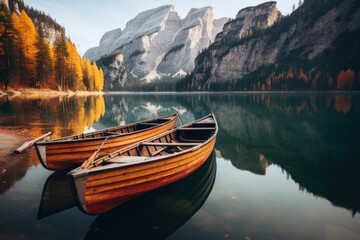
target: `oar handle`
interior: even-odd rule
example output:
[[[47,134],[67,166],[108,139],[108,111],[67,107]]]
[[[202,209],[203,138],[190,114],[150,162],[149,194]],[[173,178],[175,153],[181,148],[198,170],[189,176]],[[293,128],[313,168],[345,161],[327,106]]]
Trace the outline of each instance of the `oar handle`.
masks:
[[[98,154],[101,149],[105,143],[107,141],[108,137],[106,137],[102,144],[100,146],[97,151],[96,151],[81,165],[81,169],[85,169],[89,167],[92,162],[98,157]]]

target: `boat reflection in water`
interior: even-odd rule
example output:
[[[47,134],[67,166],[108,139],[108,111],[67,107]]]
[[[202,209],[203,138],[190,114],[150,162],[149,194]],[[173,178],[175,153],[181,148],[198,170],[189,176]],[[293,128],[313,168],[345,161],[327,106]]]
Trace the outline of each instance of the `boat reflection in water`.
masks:
[[[67,171],[57,171],[50,175],[47,179],[44,185],[41,199],[38,213],[37,218],[40,219],[68,209],[76,206],[76,202],[73,196],[72,186],[71,179],[67,177]]]
[[[216,173],[216,155],[214,151],[200,168],[188,176],[178,181],[161,188],[151,191],[133,199],[109,211],[98,216],[90,227],[85,237],[87,239],[111,238],[132,239],[163,239],[170,235],[194,215],[201,207],[204,204],[210,193],[214,184]],[[72,194],[72,186],[65,173],[59,172],[54,172],[47,180],[44,186],[40,205],[39,209],[38,218],[42,218],[70,208],[76,205],[75,199]]]

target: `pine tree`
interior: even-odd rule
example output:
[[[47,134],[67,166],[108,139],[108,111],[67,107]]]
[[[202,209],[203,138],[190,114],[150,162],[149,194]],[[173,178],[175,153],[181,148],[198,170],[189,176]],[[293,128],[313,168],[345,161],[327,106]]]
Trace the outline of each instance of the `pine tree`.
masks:
[[[36,75],[35,86],[38,87],[44,87],[45,85],[49,86],[50,85],[46,83],[51,80],[53,73],[53,67],[51,50],[51,46],[46,42],[45,37],[45,35],[42,27],[40,24],[39,29],[39,36],[35,44],[37,51],[35,58],[36,58]]]
[[[84,73],[83,82],[85,86],[87,91],[92,91],[94,88],[93,73],[93,69],[89,59],[84,59]]]
[[[69,40],[67,43],[67,48],[69,56],[68,59],[69,72],[70,86],[72,90],[83,90],[85,87],[82,80],[83,80],[83,72],[82,67],[81,58],[78,53],[75,46]]]
[[[67,68],[67,60],[69,56],[67,49],[67,42],[64,31],[62,32],[60,36],[58,36],[55,42],[53,51],[54,55],[54,60],[55,78],[58,85],[58,88],[62,90],[66,90],[68,87],[66,76]]]
[[[28,16],[25,11],[22,11],[20,15],[19,28],[18,28],[20,39],[23,55],[19,58],[20,63],[21,79],[22,86],[28,86],[35,85],[36,73],[36,56],[37,50],[35,44],[37,37],[38,39],[38,34],[32,21]]]
[[[102,91],[104,87],[104,75],[102,70],[100,67],[100,80],[99,91]]]
[[[94,61],[92,68],[93,66],[94,82],[94,89],[92,89],[98,91],[102,90],[100,89],[101,85],[100,87],[101,84],[100,83],[101,79],[99,70],[95,62]]]
[[[5,4],[1,3],[0,6],[0,80],[4,85],[4,89],[7,90],[10,80],[11,76],[16,75],[17,65],[17,60],[18,56],[17,55],[16,48],[17,32],[13,23],[9,10]]]

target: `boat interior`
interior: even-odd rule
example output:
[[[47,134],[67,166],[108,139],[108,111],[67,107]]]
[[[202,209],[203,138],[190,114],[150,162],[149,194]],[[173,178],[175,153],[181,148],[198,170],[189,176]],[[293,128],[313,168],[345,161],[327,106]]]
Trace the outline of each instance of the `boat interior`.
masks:
[[[174,118],[174,116],[173,115],[165,117],[151,120],[122,126],[111,128],[110,128],[103,130],[84,134],[75,135],[67,137],[50,140],[48,141],[61,141],[68,140],[85,139],[98,138],[112,136],[119,136],[124,134],[131,133],[142,130],[151,128],[165,123]]]
[[[177,128],[177,129],[152,140],[140,143],[133,147],[123,149],[106,156],[94,162],[93,166],[112,164],[112,163],[125,164],[144,161],[150,158],[169,155],[189,149],[202,144],[213,136],[216,131],[216,122],[211,118],[194,123],[189,126],[182,128]]]

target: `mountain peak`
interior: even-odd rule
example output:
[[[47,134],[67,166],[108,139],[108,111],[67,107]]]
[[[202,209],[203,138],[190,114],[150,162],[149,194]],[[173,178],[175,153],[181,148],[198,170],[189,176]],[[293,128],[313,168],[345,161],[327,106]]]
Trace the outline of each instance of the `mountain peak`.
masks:
[[[123,53],[126,72],[129,79],[139,79],[150,81],[156,78],[169,77],[175,77],[191,72],[194,66],[194,61],[199,51],[207,47],[210,43],[214,41],[216,34],[222,30],[223,25],[227,20],[226,18],[218,20],[213,19],[212,7],[192,8],[184,19],[180,18],[173,5],[165,5],[139,13],[132,19],[128,21],[124,30],[116,29],[105,33],[101,39],[99,47],[91,48],[83,55],[93,61],[97,60],[103,55],[119,52]]]

